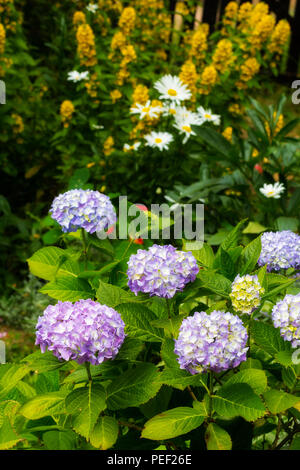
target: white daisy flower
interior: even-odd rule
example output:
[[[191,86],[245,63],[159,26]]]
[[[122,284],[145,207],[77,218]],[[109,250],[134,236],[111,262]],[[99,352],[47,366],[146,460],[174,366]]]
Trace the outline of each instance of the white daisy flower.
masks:
[[[163,116],[168,117],[166,116],[171,116],[175,117],[178,113],[180,111],[181,107],[176,105],[177,104],[170,102],[172,103],[166,104],[163,107],[163,112],[162,110]]]
[[[158,90],[160,94],[159,99],[170,100],[175,103],[179,105],[181,101],[190,99],[192,95],[186,84],[183,83],[178,76],[165,75],[159,80],[154,84],[154,88]]]
[[[105,129],[104,128],[104,126],[103,125],[99,125],[93,124],[91,125],[92,129],[99,130]]]
[[[157,148],[161,151],[165,149],[168,150],[169,146],[169,144],[173,141],[173,137],[170,133],[166,132],[157,132],[153,131],[149,134],[144,136],[144,137],[146,141],[146,146],[151,146],[149,147]]]
[[[175,115],[175,120],[178,121],[182,120],[191,121],[191,124],[202,124],[202,121],[198,114],[194,112],[189,110],[184,106],[182,107],[178,107],[176,117]]]
[[[135,143],[131,145],[126,143],[125,145],[124,143],[123,150],[125,152],[135,151],[140,147],[141,143],[142,142],[135,142]]]
[[[190,111],[185,108],[181,110],[175,118],[175,122],[173,125],[175,128],[179,130],[180,134],[184,134],[183,144],[185,144],[191,135],[196,135],[191,126],[194,125],[201,125],[202,121],[196,113]]]
[[[211,110],[209,109],[206,110],[201,106],[197,108],[197,112],[202,121],[202,123],[207,122],[211,122],[215,125],[220,125],[220,115],[218,115],[212,114]]]
[[[276,184],[263,184],[265,185],[258,190],[266,197],[269,198],[279,199],[281,197],[281,193],[285,191],[285,188],[283,184],[278,182],[274,183]]]
[[[88,11],[94,14],[98,10],[99,6],[97,4],[93,4],[91,3],[87,5],[86,8]]]
[[[151,102],[149,99],[145,105],[138,103],[137,103],[130,109],[130,113],[133,114],[139,114],[141,120],[145,117],[154,118],[160,117],[159,116],[159,114],[162,113],[163,109],[161,106],[151,106]]]
[[[70,71],[72,72],[68,72],[68,78],[66,78],[70,81],[77,82],[79,81],[88,79],[89,71],[82,72],[74,71]]]

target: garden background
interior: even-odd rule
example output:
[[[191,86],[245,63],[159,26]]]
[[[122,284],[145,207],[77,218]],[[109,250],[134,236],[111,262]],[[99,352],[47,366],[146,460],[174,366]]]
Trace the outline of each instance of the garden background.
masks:
[[[95,3],[83,0],[57,2],[14,0],[0,0],[0,78],[5,84],[5,104],[0,104],[1,142],[0,248],[1,256],[0,336],[5,342],[8,363],[19,362],[35,350],[35,326],[38,318],[49,304],[92,297],[102,282],[128,291],[125,273],[129,256],[151,244],[140,237],[112,246],[88,236],[89,260],[84,260],[80,232],[63,233],[59,224],[49,213],[52,202],[59,194],[73,189],[96,190],[108,196],[117,209],[119,196],[126,195],[131,204],[167,203],[171,206],[205,203],[205,249],[196,255],[201,267],[208,267],[232,282],[237,274],[255,272],[259,251],[253,244],[250,252],[229,251],[255,242],[266,231],[299,231],[300,188],[299,147],[300,120],[296,86],[292,86],[299,76],[299,0],[259,2],[136,0],[100,0]],[[280,394],[276,380],[280,380],[291,406],[277,408],[278,397],[269,396],[269,421],[258,404],[252,415],[231,413],[215,427],[203,428],[203,389],[196,398],[189,386],[197,383],[185,377],[168,377],[157,386],[158,400],[150,392],[140,403],[130,402],[117,422],[126,432],[116,431],[113,412],[107,416],[111,440],[99,439],[100,430],[84,429],[77,423],[78,438],[62,421],[44,414],[34,415],[27,407],[22,417],[27,423],[13,426],[12,448],[57,448],[58,434],[43,436],[43,425],[48,432],[62,433],[63,448],[109,448],[117,443],[117,448],[133,448],[137,433],[144,432],[145,448],[195,448],[204,446],[208,438],[212,449],[220,438],[226,448],[254,448],[299,447],[299,390],[297,374],[286,357],[291,351],[281,344],[279,366],[286,369],[282,378],[270,358],[254,350],[255,372],[269,366],[267,377],[257,373],[255,390],[259,395],[267,389],[267,379]],[[179,321],[171,328],[163,315],[159,317],[160,304],[153,302],[150,315],[158,315],[148,332],[141,335],[140,328],[131,326],[132,341],[123,352],[122,360],[154,362],[158,354],[157,339],[163,330],[168,338],[163,344],[162,360],[173,370],[174,359],[170,352],[169,336],[178,331]],[[143,431],[144,422],[178,401],[183,390],[200,404],[192,417],[199,428],[185,439],[174,432],[175,441],[163,436],[153,444],[152,423]],[[223,309],[227,286],[218,289],[198,279],[201,293],[187,292],[185,307],[179,307],[184,297],[178,297],[174,305],[183,315],[201,308],[208,312],[215,304]],[[186,115],[183,120],[176,119],[178,103],[162,99],[155,84],[165,75],[176,76],[191,92],[184,102]],[[73,275],[81,272],[80,284],[89,283],[88,297],[57,293],[55,276],[66,262],[72,264]],[[271,279],[264,289],[271,291],[264,305],[266,315],[282,294],[298,294],[297,281],[290,281],[298,270],[292,269]],[[23,382],[20,375],[18,385],[6,399],[18,401],[22,406],[34,396],[32,379]],[[58,365],[53,363],[50,375],[38,382],[39,393],[49,391],[58,394]],[[55,270],[41,275],[41,250],[54,247],[64,252],[63,258],[53,251]],[[117,307],[102,284],[104,294],[96,297],[111,307]],[[257,331],[255,346],[272,355]],[[118,373],[101,370],[108,382]],[[31,430],[27,420],[36,420],[36,432]],[[117,401],[111,398],[110,410],[118,410]],[[237,440],[240,427],[244,430],[244,442]],[[256,430],[249,431],[248,423],[257,420]],[[76,380],[82,378],[82,370],[73,371]],[[216,399],[216,412],[222,414],[222,406]],[[130,417],[130,406],[141,408]],[[225,421],[238,415],[240,421]],[[260,273],[262,284],[268,274]],[[174,384],[176,392],[171,396],[170,389]],[[149,366],[148,384],[153,372]]]

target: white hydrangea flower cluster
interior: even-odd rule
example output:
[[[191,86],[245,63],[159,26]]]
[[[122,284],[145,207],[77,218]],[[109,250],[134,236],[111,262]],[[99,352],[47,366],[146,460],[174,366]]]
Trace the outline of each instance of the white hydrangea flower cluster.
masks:
[[[272,318],[275,328],[280,328],[280,333],[284,340],[291,342],[293,348],[300,347],[300,294],[294,295],[287,294],[284,299],[280,301],[273,307],[272,314]]]

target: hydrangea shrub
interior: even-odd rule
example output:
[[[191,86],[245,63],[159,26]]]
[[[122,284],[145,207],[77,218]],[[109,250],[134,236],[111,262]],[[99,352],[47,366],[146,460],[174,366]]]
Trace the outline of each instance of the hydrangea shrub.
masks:
[[[299,288],[292,271],[286,275],[269,272],[267,263],[261,266],[262,236],[246,241],[242,233],[245,224],[243,220],[233,229],[216,250],[207,244],[192,252],[185,251],[185,243],[176,246],[159,244],[148,240],[99,240],[95,234],[86,233],[86,244],[79,248],[80,239],[72,232],[63,234],[65,247],[47,247],[36,252],[29,261],[30,271],[47,282],[41,290],[57,302],[46,308],[36,324],[36,343],[39,348],[19,364],[8,364],[0,379],[1,412],[4,417],[10,412],[9,430],[25,438],[12,444],[6,441],[2,446],[21,448],[33,442],[36,449],[48,449],[51,445],[46,424],[42,433],[36,430],[40,419],[58,420],[60,427],[54,431],[56,441],[67,448],[95,449],[124,448],[139,450],[141,437],[150,449],[173,444],[178,450],[198,449],[201,438],[207,449],[231,449],[238,445],[242,436],[248,440],[248,449],[288,448],[293,445],[299,417],[299,366],[297,356],[300,343]],[[9,411],[8,402],[13,395],[18,403],[17,413]],[[239,437],[232,431],[236,421],[241,427]],[[266,426],[269,434],[263,437]],[[23,421],[16,421],[21,414]]]

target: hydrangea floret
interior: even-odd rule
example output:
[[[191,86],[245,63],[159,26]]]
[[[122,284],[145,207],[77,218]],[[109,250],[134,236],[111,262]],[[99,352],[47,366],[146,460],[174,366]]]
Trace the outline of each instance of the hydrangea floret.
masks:
[[[88,362],[94,365],[98,365],[107,360],[115,358],[125,338],[124,329],[125,325],[119,313],[112,308],[89,299],[85,300],[80,300],[74,303],[67,301],[63,302],[59,301],[56,305],[49,305],[38,319],[36,327],[36,345],[39,345],[43,354],[47,348],[51,352],[59,359],[68,361],[73,360],[80,364]]]
[[[296,295],[287,294],[284,299],[276,303],[272,310],[272,318],[275,328],[280,328],[280,334],[286,341],[290,341],[293,348],[296,348],[300,346],[300,293]]]
[[[137,253],[131,256],[128,262],[128,269],[127,273],[128,279],[128,285],[131,290],[136,295],[140,292],[147,293],[151,296],[155,296],[166,298],[172,298],[177,291],[182,291],[186,284],[194,281],[199,270],[196,260],[191,252],[185,252],[177,250],[171,245],[160,246],[155,244],[147,250],[138,249]]]
[[[246,345],[248,336],[247,331],[239,317],[228,312],[219,311],[215,310],[209,314],[202,312],[195,312],[193,316],[190,316],[184,319],[180,328],[178,338],[175,342],[175,353],[181,369],[185,369],[192,374],[200,373],[208,371],[219,372],[236,367],[242,362],[246,360],[246,355],[248,348]]]
[[[62,194],[55,198],[52,204],[50,211],[52,218],[61,225],[63,232],[72,232],[82,228],[91,233],[104,230],[115,223],[117,219],[115,210],[111,202],[109,197],[97,191],[77,189],[73,189]]]
[[[255,309],[259,307],[261,299],[261,295],[265,292],[264,288],[259,283],[257,275],[250,275],[248,274],[243,276],[237,275],[232,284],[232,289],[230,295],[231,300],[234,310],[241,313],[245,313],[250,315]]]

